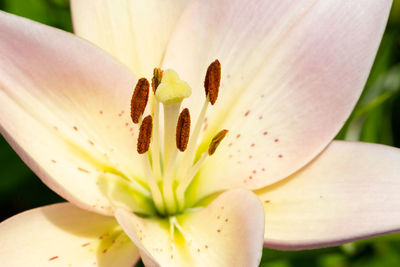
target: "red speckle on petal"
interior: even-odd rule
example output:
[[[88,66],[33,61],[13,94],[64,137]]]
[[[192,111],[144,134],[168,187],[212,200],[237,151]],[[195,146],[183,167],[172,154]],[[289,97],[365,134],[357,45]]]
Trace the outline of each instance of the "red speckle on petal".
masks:
[[[265,131],[264,133],[263,131],[263,134],[264,136],[268,134],[269,133]]]
[[[246,117],[249,115],[250,111],[249,109],[244,115]]]
[[[78,170],[85,173],[89,173],[91,172],[83,168],[79,167],[78,166]]]
[[[275,139],[274,142],[279,142],[279,139]]]
[[[54,260],[60,257],[57,256],[54,256],[54,257],[49,258],[49,262],[50,261]]]
[[[281,158],[284,156],[281,154],[279,154],[278,157]]]
[[[86,246],[90,245],[90,242],[82,244],[82,247],[86,247]]]

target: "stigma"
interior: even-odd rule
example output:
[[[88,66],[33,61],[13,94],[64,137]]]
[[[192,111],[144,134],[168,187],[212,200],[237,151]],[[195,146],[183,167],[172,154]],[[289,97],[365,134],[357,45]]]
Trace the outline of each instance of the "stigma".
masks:
[[[131,117],[133,123],[140,124],[137,145],[137,152],[142,158],[143,167],[145,171],[147,184],[150,190],[153,201],[158,213],[164,216],[179,214],[188,208],[185,203],[185,192],[206,159],[214,154],[218,146],[229,131],[224,128],[214,136],[209,145],[208,151],[204,152],[200,157],[196,157],[200,133],[209,104],[214,105],[218,97],[221,77],[221,64],[216,60],[210,64],[207,70],[204,82],[205,95],[204,104],[192,130],[190,108],[182,108],[183,101],[191,95],[192,90],[186,82],[180,79],[179,75],[172,69],[162,70],[158,68],[154,69],[151,85],[153,94],[150,98],[150,83],[144,78],[139,79],[135,88],[131,101]],[[151,102],[150,114],[144,117],[149,98]],[[163,110],[163,125],[160,125],[160,106]]]

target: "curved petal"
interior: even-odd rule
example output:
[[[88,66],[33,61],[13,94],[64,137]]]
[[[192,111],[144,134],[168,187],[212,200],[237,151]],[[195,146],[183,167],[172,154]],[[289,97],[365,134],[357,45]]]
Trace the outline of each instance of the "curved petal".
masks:
[[[84,211],[68,203],[63,203],[30,210],[17,215],[1,223],[0,228],[1,243],[0,250],[0,257],[4,266],[14,267],[27,266],[95,266],[133,266],[139,258],[138,250],[121,229],[114,218],[102,216]]]
[[[264,214],[260,202],[251,192],[243,190],[234,190],[222,194],[207,207],[202,210],[182,215],[170,220],[176,220],[177,226],[171,236],[170,225],[167,220],[142,219],[129,212],[121,209],[116,211],[116,217],[123,228],[140,250],[140,254],[146,266],[258,266],[262,255],[262,237],[264,230]]]
[[[75,34],[87,39],[102,48],[115,57],[127,66],[139,77],[152,77],[153,68],[160,66],[168,41],[178,19],[184,7],[189,0],[172,0],[168,1],[160,0],[148,0],[144,1],[136,0],[71,0],[71,7]]]
[[[265,246],[272,248],[290,250],[309,249],[336,245],[381,234],[400,231],[400,160],[400,150],[382,145],[347,142],[334,142],[312,162],[301,170],[285,180],[264,189],[256,193],[264,205],[266,216]]]
[[[110,173],[128,177],[144,177],[141,167],[141,162],[136,152],[136,126],[132,126],[129,114],[131,91],[136,81],[129,70],[95,47],[71,35],[31,21],[1,12],[0,20],[0,131],[21,157],[49,187],[70,201],[75,201],[78,205],[105,213],[111,213],[110,203],[96,184],[99,174]]]
[[[197,1],[187,8],[178,25],[167,52],[163,67],[175,69],[193,88],[193,95],[185,105],[190,108],[194,118],[201,108],[200,99],[204,99],[203,78],[208,65],[217,57],[222,64],[222,77],[219,97],[215,105],[209,109],[203,142],[208,142],[216,132],[224,128],[230,131],[216,153],[214,159],[210,159],[198,178],[198,184],[192,188],[201,196],[211,191],[232,187],[260,188],[284,178],[303,166],[319,153],[337,133],[354,107],[366,80],[386,24],[391,1],[363,0],[359,1],[333,0],[275,0],[265,1],[218,0],[209,2]]]

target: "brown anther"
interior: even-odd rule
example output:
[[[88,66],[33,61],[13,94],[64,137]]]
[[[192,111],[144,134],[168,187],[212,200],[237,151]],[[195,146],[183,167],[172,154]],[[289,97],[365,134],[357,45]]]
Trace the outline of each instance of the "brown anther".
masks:
[[[191,121],[190,116],[189,110],[186,108],[180,113],[178,120],[176,130],[176,144],[178,149],[182,152],[186,150],[189,139]]]
[[[153,124],[151,115],[148,115],[148,116],[144,118],[140,127],[137,145],[137,152],[140,154],[146,153],[149,149],[150,143],[151,142],[152,130]]]
[[[210,156],[214,154],[217,148],[221,142],[225,137],[228,132],[229,131],[225,129],[223,130],[222,130],[214,136],[209,146],[208,153]]]
[[[162,78],[163,72],[160,68],[154,68],[153,73],[152,84],[151,82],[153,93],[155,94],[158,87],[161,82]]]
[[[146,78],[141,78],[137,83],[131,101],[131,116],[132,120],[135,124],[139,123],[139,119],[142,114],[143,114],[146,107],[148,101],[149,91],[149,83]]]
[[[207,97],[208,95],[211,105],[212,103],[213,106],[217,99],[218,95],[221,77],[221,66],[219,61],[215,59],[215,61],[211,63],[207,70],[207,71],[204,83],[205,91]]]

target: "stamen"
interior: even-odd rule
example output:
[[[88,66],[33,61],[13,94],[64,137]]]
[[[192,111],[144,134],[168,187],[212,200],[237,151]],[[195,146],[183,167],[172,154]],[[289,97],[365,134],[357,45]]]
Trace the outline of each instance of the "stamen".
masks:
[[[148,116],[144,118],[140,127],[138,139],[137,147],[137,151],[140,155],[146,153],[149,149],[150,144],[151,140],[152,130],[152,118],[149,114]]]
[[[217,99],[218,95],[221,77],[221,66],[219,61],[217,60],[216,60],[210,64],[207,70],[205,79],[204,84],[206,96],[209,96],[209,98],[211,105],[214,105]]]
[[[208,67],[204,83],[206,94],[206,99],[199,115],[194,129],[185,155],[184,156],[182,163],[179,167],[178,174],[179,179],[183,179],[186,177],[188,170],[192,165],[194,160],[198,140],[207,110],[209,103],[214,104],[217,98],[218,94],[221,76],[221,66],[218,60],[216,60]]]
[[[149,188],[150,188],[153,200],[155,205],[157,209],[161,214],[165,214],[165,209],[162,195],[160,190],[156,182],[156,180],[151,170],[151,165],[150,167],[149,159],[147,154],[143,154],[145,155],[142,155],[142,159],[143,165]]]
[[[177,208],[174,197],[173,180],[173,168],[175,165],[178,153],[178,148],[182,153],[186,149],[189,138],[190,128],[190,114],[187,108],[180,113],[177,124],[176,129],[176,141],[177,149],[173,150],[169,158],[164,174],[163,190],[164,198],[167,210],[170,213],[175,213]]]
[[[159,68],[154,68],[153,73],[152,83],[151,83],[154,94],[156,93],[158,87],[161,82],[163,74],[163,71]]]
[[[160,213],[164,214],[165,210],[161,193],[151,169],[148,155],[143,154],[149,150],[150,142],[151,144],[152,128],[153,128],[152,119],[151,115],[146,116],[142,122],[140,127],[138,140],[137,147],[138,154],[142,154],[142,160],[148,184],[150,188],[153,197],[154,203]]]
[[[161,175],[160,148],[159,124],[159,102],[155,96],[155,94],[162,79],[163,72],[160,68],[155,68],[153,72],[152,87],[154,95],[153,100],[153,110],[152,108],[153,116],[153,137],[151,149],[153,161],[152,167],[154,168],[154,174],[158,182],[162,179]]]
[[[211,142],[209,146],[208,153],[210,156],[214,154],[217,148],[221,142],[225,137],[228,132],[228,130],[224,129],[215,135]]]
[[[197,173],[204,162],[208,157],[214,154],[217,148],[228,132],[228,130],[224,129],[215,135],[211,142],[209,146],[208,153],[203,153],[198,161],[192,166],[187,175],[177,188],[176,193],[178,204],[179,209],[182,210],[184,207],[184,195],[187,188],[190,184],[196,174]]]
[[[180,114],[178,120],[176,128],[176,144],[178,149],[182,152],[186,150],[189,139],[190,129],[190,123],[191,123],[189,110],[186,107]]]
[[[140,78],[135,88],[131,101],[131,116],[132,120],[135,124],[139,123],[139,119],[143,114],[146,107],[148,101],[149,91],[149,82],[144,78]]]
[[[204,162],[209,156],[207,153],[203,153],[199,160],[194,164],[189,171],[189,172],[185,178],[181,181],[176,190],[176,194],[178,205],[179,210],[182,210],[184,207],[184,200],[185,192],[187,188],[196,174],[199,170],[201,166]]]

